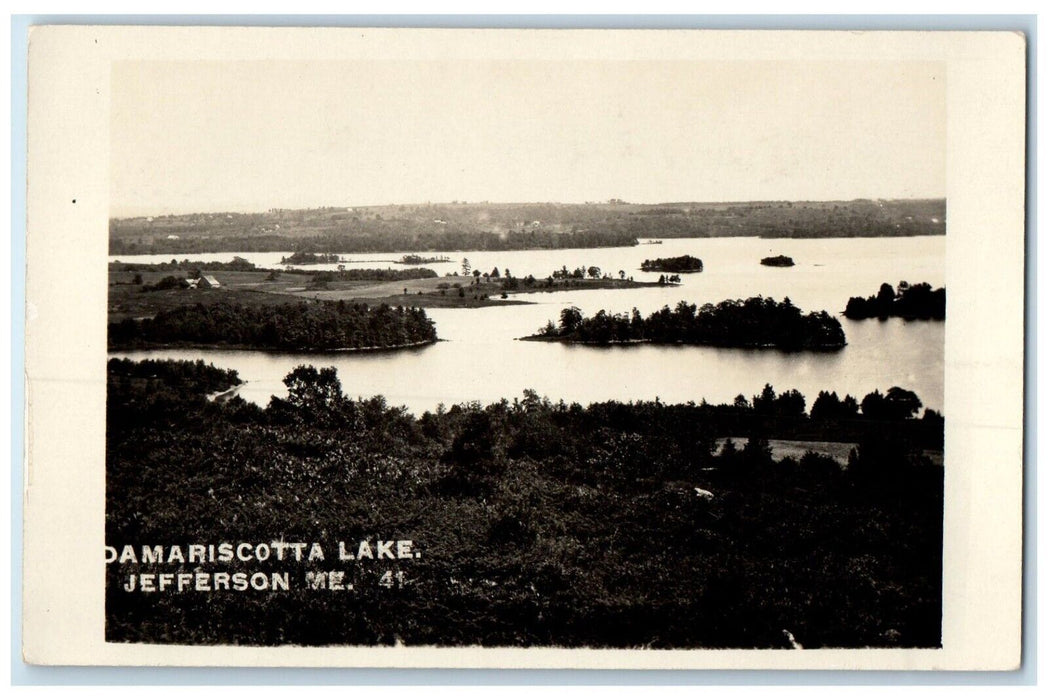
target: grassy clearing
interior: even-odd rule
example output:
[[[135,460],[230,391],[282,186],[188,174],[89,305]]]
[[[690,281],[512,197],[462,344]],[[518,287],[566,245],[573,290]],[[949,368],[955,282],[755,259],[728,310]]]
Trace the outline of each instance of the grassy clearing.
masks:
[[[501,281],[479,281],[471,276],[456,276],[395,281],[337,280],[317,285],[313,284],[314,271],[281,271],[275,280],[265,271],[210,272],[204,267],[203,272],[214,276],[222,286],[217,289],[174,289],[142,291],[143,286],[154,285],[167,276],[184,277],[185,271],[109,272],[109,321],[150,317],[161,311],[189,304],[210,304],[222,301],[255,307],[304,300],[320,300],[430,308],[469,308],[532,303],[511,297],[517,293],[572,291],[583,289],[627,289],[657,285],[653,283],[606,279],[537,281],[534,286],[504,292]],[[133,282],[137,274],[141,276],[141,285]]]

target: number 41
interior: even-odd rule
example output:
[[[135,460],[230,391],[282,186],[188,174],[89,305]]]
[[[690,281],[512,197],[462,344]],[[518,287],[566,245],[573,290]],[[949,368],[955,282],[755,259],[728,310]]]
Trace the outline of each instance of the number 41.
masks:
[[[386,570],[380,578],[379,585],[388,589],[395,587],[400,588],[404,586],[406,579],[404,572],[398,569],[395,573],[391,570]]]

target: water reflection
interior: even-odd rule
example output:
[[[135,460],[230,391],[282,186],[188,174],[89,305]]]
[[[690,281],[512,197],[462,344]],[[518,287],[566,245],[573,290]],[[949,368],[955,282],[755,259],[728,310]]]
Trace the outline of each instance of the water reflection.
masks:
[[[527,387],[553,399],[586,403],[607,399],[730,402],[736,394],[756,395],[767,381],[780,390],[796,388],[807,397],[809,406],[821,388],[857,396],[896,385],[915,391],[929,408],[943,409],[944,323],[841,320],[849,345],[838,353],[809,353],[650,345],[602,348],[519,342],[513,339],[533,333],[570,303],[589,315],[602,308],[614,313],[637,308],[645,314],[683,300],[698,305],[757,295],[791,299],[800,309],[841,312],[849,296],[874,294],[882,282],[924,281],[940,287],[944,282],[944,236],[891,239],[774,240],[751,238],[666,240],[664,245],[606,249],[492,252],[443,252],[457,262],[426,265],[442,273],[456,269],[460,259],[467,256],[475,269],[544,277],[556,268],[595,265],[616,276],[620,270],[637,279],[656,279],[659,274],[639,272],[642,259],[690,254],[704,259],[705,272],[685,276],[681,287],[536,293],[520,297],[535,304],[475,309],[428,309],[444,342],[428,347],[392,353],[330,354],[282,354],[236,351],[154,351],[117,354],[137,358],[203,359],[238,371],[247,382],[240,395],[261,404],[285,392],[281,379],[298,364],[335,365],[347,393],[353,396],[385,395],[391,404],[404,405],[416,413],[468,400],[487,402],[516,397]],[[798,263],[793,269],[760,266],[761,256],[787,254]],[[285,253],[245,253],[240,255],[262,266],[274,266]],[[354,255],[351,266],[374,267],[376,259],[396,259],[400,254]],[[182,256],[205,260],[230,260],[231,253]],[[170,260],[172,256],[123,256],[121,260]]]

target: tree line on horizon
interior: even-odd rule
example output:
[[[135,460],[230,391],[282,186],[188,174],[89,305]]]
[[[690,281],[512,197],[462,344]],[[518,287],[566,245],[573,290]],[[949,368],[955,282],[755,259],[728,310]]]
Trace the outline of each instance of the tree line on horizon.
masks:
[[[379,233],[327,233],[298,237],[270,233],[258,234],[223,234],[185,236],[175,240],[150,237],[110,237],[109,255],[163,254],[171,253],[262,252],[282,251],[294,246],[300,255],[326,254],[335,249],[344,253],[384,253],[408,251],[437,251],[460,250],[499,251],[541,249],[628,247],[639,245],[636,236],[615,231],[583,231],[561,232],[534,230],[519,230],[504,232],[400,231],[392,230]]]
[[[253,263],[240,256],[234,256],[230,262],[207,262],[185,258],[180,261],[174,258],[169,262],[150,263],[113,261],[108,264],[109,272],[138,272],[195,270],[248,272],[253,271],[268,271],[258,267]]]
[[[305,252],[404,252],[463,250],[509,250],[578,247],[632,246],[641,238],[756,236],[772,238],[861,237],[940,235],[945,233],[945,200],[866,200],[831,202],[670,203],[658,205],[632,205],[624,202],[580,204],[533,203],[529,204],[466,203],[282,210],[250,214],[192,214],[110,220],[110,254],[301,250]]]

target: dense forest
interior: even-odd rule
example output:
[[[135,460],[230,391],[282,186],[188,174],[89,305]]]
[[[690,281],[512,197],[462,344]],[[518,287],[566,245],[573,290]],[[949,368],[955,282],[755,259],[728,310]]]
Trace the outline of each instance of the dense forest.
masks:
[[[188,305],[158,312],[154,318],[124,320],[108,324],[109,349],[122,349],[175,346],[194,347],[221,347],[281,350],[322,350],[391,348],[437,341],[435,326],[422,309],[344,303],[346,302],[305,302],[253,307],[228,302]]]
[[[641,265],[641,270],[648,272],[664,272],[683,273],[702,272],[703,268],[703,263],[701,259],[688,255],[668,258],[660,258],[652,260],[645,259]]]
[[[946,312],[946,288],[933,289],[929,283],[910,284],[902,281],[897,291],[888,283],[882,284],[877,294],[866,298],[854,297],[849,299],[844,314],[847,318],[856,319],[899,317],[910,320],[918,319],[925,320],[944,320]]]
[[[631,204],[620,201],[579,204],[535,203],[510,204],[484,203],[415,204],[287,210],[278,209],[263,213],[206,213],[110,219],[110,255],[238,251],[367,252],[581,248],[636,245],[639,238],[751,236],[804,238],[939,235],[945,234],[945,199],[931,200],[858,200],[831,202],[784,202]]]
[[[939,647],[941,640],[942,469],[921,455],[927,418],[854,419],[863,431],[846,465],[811,452],[798,459],[773,460],[768,442],[780,428],[836,431],[842,423],[803,414],[804,398],[767,389],[762,395],[723,406],[612,402],[589,405],[554,403],[528,391],[511,402],[459,405],[414,417],[378,398],[348,400],[334,370],[300,366],[285,379],[290,395],[261,408],[237,398],[224,403],[206,401],[201,392],[218,388],[190,363],[143,367],[124,361],[110,361],[107,410],[106,544],[112,547],[226,542],[321,541],[328,554],[324,569],[343,569],[353,592],[308,590],[303,572],[316,565],[284,561],[154,565],[114,562],[106,566],[106,641],[176,644],[427,645],[701,648]],[[126,592],[123,586],[134,572],[208,573],[216,571],[289,571],[291,589],[168,593]],[[382,538],[412,540],[419,559],[338,561],[336,541]],[[742,434],[750,440],[717,448],[718,436]]]
[[[795,264],[792,258],[784,255],[777,256],[773,256],[762,258],[760,264],[765,266],[782,267],[791,267]]]
[[[182,391],[192,395],[203,395],[225,390],[240,383],[237,371],[217,368],[201,360],[189,361],[156,360],[148,359],[137,361],[119,358],[110,358],[107,366],[110,395],[143,396],[155,391],[162,393],[176,386]],[[114,381],[120,386],[113,386]],[[134,383],[134,391],[130,390]]]
[[[563,309],[557,326],[550,320],[533,339],[602,344],[640,342],[671,344],[687,344],[744,348],[777,348],[785,350],[837,350],[847,344],[840,322],[823,311],[804,314],[786,298],[780,303],[771,298],[755,297],[744,300],[725,300],[716,305],[708,304],[697,310],[695,305],[682,301],[672,310],[667,306],[645,318],[635,308],[631,314],[609,314],[603,309],[587,319],[576,306]]]

